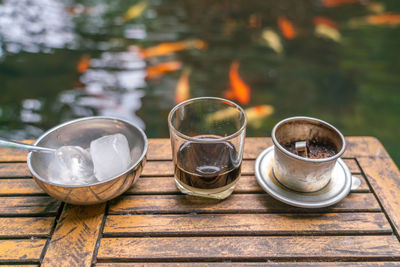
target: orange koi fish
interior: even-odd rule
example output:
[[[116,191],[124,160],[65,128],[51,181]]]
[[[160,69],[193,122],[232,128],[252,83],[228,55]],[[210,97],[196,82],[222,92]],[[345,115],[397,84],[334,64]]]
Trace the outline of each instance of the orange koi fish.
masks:
[[[89,55],[83,55],[79,60],[77,64],[76,70],[77,68],[78,73],[82,74],[87,71],[90,67],[90,59],[91,59]]]
[[[176,87],[175,100],[176,103],[179,103],[185,100],[189,99],[190,95],[189,79],[190,71],[191,73],[190,69],[184,69],[179,79]]]
[[[230,80],[231,90],[226,93],[227,97],[231,99],[236,99],[242,104],[248,104],[250,100],[250,89],[248,85],[243,81],[239,75],[238,71],[239,67],[239,63],[237,61],[233,61],[230,67],[229,76]]]
[[[252,122],[258,119],[263,118],[272,114],[273,114],[274,110],[274,108],[270,105],[260,105],[255,107],[247,108],[245,111],[249,122]]]
[[[155,79],[161,77],[163,74],[181,69],[182,65],[183,64],[179,61],[168,61],[170,62],[165,62],[158,64],[154,66],[151,66],[146,69],[147,73],[146,79]]]
[[[364,17],[354,18],[349,21],[348,24],[351,28],[357,28],[361,26],[369,25],[373,25],[378,26],[378,25],[385,26],[395,26],[400,24],[400,14],[396,14],[388,12],[381,14],[371,15]]]
[[[341,6],[347,4],[351,4],[358,3],[361,1],[359,0],[322,0],[322,3],[324,7],[331,8]]]
[[[274,107],[270,105],[260,105],[258,106],[252,107],[245,109],[245,112],[247,116],[248,124],[249,124],[256,128],[260,127],[262,124],[262,120],[267,117],[274,113]],[[227,109],[221,110],[209,115],[208,115],[207,119],[210,123],[212,122],[224,120],[228,119],[236,115],[237,111],[233,109],[229,108]]]
[[[261,36],[268,46],[278,54],[280,54],[283,52],[283,48],[280,37],[279,36],[274,30],[270,29],[264,29]]]
[[[192,40],[189,40],[176,42],[162,43],[153,47],[145,48],[146,49],[141,49],[140,53],[144,59],[152,57],[160,56],[170,54],[174,52],[183,50],[188,49],[197,49],[201,50],[206,49],[207,45],[204,41],[196,39]]]
[[[369,1],[366,7],[370,11],[377,14],[381,14],[385,12],[386,8],[384,4],[382,3],[377,2]]]
[[[341,42],[341,33],[335,28],[322,24],[315,26],[315,34],[316,36],[326,38],[336,42],[339,43]]]
[[[366,20],[369,24],[374,25],[396,25],[400,24],[400,14],[396,14],[388,12],[387,13],[375,15],[371,15],[366,17]]]
[[[252,107],[245,110],[247,116],[248,124],[252,125],[254,128],[258,128],[262,126],[262,120],[267,117],[274,113],[274,109],[273,106],[269,105],[260,105],[258,106]]]
[[[146,1],[142,1],[130,7],[126,12],[123,17],[125,21],[129,21],[141,16],[145,9],[147,8],[148,4]]]
[[[316,17],[312,20],[315,26],[315,34],[316,36],[330,39],[336,42],[340,42],[341,40],[341,34],[338,29],[338,26],[336,22],[328,18],[324,17]]]
[[[278,26],[280,30],[285,38],[290,40],[295,38],[296,36],[297,35],[292,22],[290,20],[283,16],[279,16],[278,19]]]
[[[333,28],[338,29],[338,26],[336,22],[329,18],[321,16],[316,16],[318,17],[314,17],[313,20],[314,25],[324,25]]]

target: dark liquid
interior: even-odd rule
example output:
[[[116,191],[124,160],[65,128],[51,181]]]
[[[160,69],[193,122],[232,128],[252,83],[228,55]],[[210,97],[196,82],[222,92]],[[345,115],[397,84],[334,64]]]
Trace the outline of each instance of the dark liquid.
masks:
[[[240,176],[241,164],[236,162],[237,153],[233,146],[229,142],[213,143],[199,143],[187,141],[179,149],[177,156],[177,163],[175,166],[175,176],[182,184],[201,189],[216,189],[231,184]]]
[[[307,146],[308,158],[315,159],[319,159],[326,158],[334,156],[337,152],[335,147],[333,144],[327,143],[323,143],[315,141],[310,141]],[[295,142],[294,142],[287,144],[283,145],[285,149],[294,154],[298,155],[296,150],[295,147]]]

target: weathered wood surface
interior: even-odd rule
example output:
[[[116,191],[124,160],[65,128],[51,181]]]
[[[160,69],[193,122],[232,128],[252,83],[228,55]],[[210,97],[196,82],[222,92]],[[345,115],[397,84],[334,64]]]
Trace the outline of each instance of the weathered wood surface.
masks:
[[[24,150],[11,149],[5,148],[2,147],[0,150],[0,162],[26,162],[26,159],[28,152]],[[31,140],[20,140],[20,142],[24,143],[31,144],[35,141]]]
[[[382,156],[378,158],[366,157],[360,157],[359,161],[369,181],[382,205],[383,205],[394,226],[396,232],[399,237],[400,233],[400,173],[394,162],[389,157],[389,156],[381,151],[381,153],[387,157]],[[379,169],[375,167],[379,165]]]
[[[378,156],[383,147],[379,141],[373,137],[346,137],[347,147],[344,157],[353,158],[360,156]],[[168,139],[162,138],[153,138],[149,144],[147,156],[149,160],[171,160],[172,158],[170,143]],[[244,159],[256,159],[259,154],[265,149],[273,145],[271,138],[257,137],[253,137],[251,138],[246,138],[244,149]],[[27,152],[20,150],[1,148],[0,151],[0,162],[22,162],[26,161]],[[25,143],[33,143],[33,140],[24,140]]]
[[[174,167],[171,161],[148,161],[146,164],[146,168],[144,168],[142,175],[143,177],[152,176],[157,176],[161,177],[168,176],[174,176]],[[241,175],[254,175],[254,168],[255,160],[243,160],[241,167]],[[360,173],[360,170],[353,159],[344,159],[345,163],[349,163],[348,167],[352,173]]]
[[[395,259],[400,260],[400,245],[395,236],[370,236],[297,236],[283,237],[271,236],[265,237],[261,236],[253,237],[249,236],[231,237],[227,236],[221,237],[165,237],[143,238],[102,238],[98,254],[98,260],[166,260],[181,260],[216,261],[238,259],[264,260],[269,259],[287,259],[295,257],[299,259],[337,260],[360,259],[378,259],[382,260]]]
[[[136,184],[127,191],[127,194],[176,194],[180,192],[176,187],[175,183],[174,178],[170,176],[171,177],[144,177],[138,180]],[[235,194],[248,193],[264,193],[264,191],[259,185],[254,175],[250,176],[242,176],[240,179],[234,192]],[[369,192],[370,190],[366,182],[364,177],[361,175],[353,175],[361,179],[361,185],[351,192]]]
[[[259,266],[274,266],[287,267],[320,266],[324,267],[339,266],[353,267],[364,266],[374,266],[385,267],[400,266],[400,262],[388,261],[356,262],[290,262],[274,262],[270,260],[266,260],[255,263],[256,262],[195,262],[197,263],[189,262],[191,263],[183,262],[174,262],[173,264],[164,262],[151,263],[147,262],[138,262],[120,263],[116,262],[108,263],[98,263],[94,266],[99,267],[125,267],[129,266],[136,267],[151,267],[155,266],[162,267],[168,266],[185,267],[218,267],[222,266],[224,267]]]
[[[48,196],[26,196],[10,197],[0,197],[0,215],[30,215],[34,214],[45,215],[55,215],[60,205],[60,202]],[[1,179],[0,182],[1,185]]]
[[[164,139],[151,139],[148,150],[148,160],[172,160],[171,147],[169,139],[162,138]],[[246,159],[256,159],[260,152],[268,147],[273,145],[271,138],[262,138],[246,138],[245,142],[243,158]]]
[[[45,245],[46,241],[45,239],[17,239],[13,240],[0,240],[0,262],[39,262],[40,256]]]
[[[27,152],[0,148],[0,262],[14,266],[101,266],[258,266],[263,264],[290,266],[400,266],[400,244],[399,240],[400,218],[400,173],[379,141],[370,137],[347,137],[348,146],[343,159],[353,175],[361,179],[361,186],[336,205],[319,209],[302,209],[289,206],[269,197],[258,184],[254,175],[254,161],[261,151],[272,145],[271,138],[246,138],[241,178],[232,196],[223,201],[205,199],[182,195],[175,187],[169,139],[149,139],[148,162],[143,174],[136,184],[123,195],[108,203],[87,207],[66,205],[48,196],[34,182],[25,163]]]
[[[1,163],[0,166],[0,177],[8,178],[11,177],[31,177],[31,173],[29,171],[28,167],[26,163]]]
[[[0,182],[1,185],[0,190],[0,195],[30,195],[45,194],[45,192],[37,185],[33,179],[18,179],[15,178],[11,179],[1,179]]]
[[[355,193],[348,196],[340,202],[330,207],[318,209],[303,209],[290,206],[276,200],[266,194],[234,194],[224,201],[198,198],[184,195],[138,195],[124,196],[116,199],[110,202],[109,214],[115,214],[156,213],[160,214],[183,213],[255,213],[278,212],[284,213],[288,211],[299,213],[320,211],[318,212],[363,212],[367,211],[372,212],[381,211],[380,207],[373,194],[369,193]]]
[[[100,205],[84,206],[78,206],[66,205],[57,224],[57,226],[51,239],[46,253],[41,266],[58,266],[61,262],[63,266],[90,266],[96,246],[103,220],[105,209],[105,204],[98,204]]]
[[[48,237],[55,219],[54,217],[31,217],[23,218],[0,218],[0,238],[15,237],[29,237],[27,238],[36,237]]]
[[[176,194],[180,192],[176,187],[173,176],[168,177],[143,177],[137,181],[137,183],[127,191],[127,194]],[[23,195],[45,195],[45,192],[37,185],[33,179],[16,179],[1,179],[0,196]],[[242,176],[239,181],[235,190],[235,193],[264,193],[263,189],[258,184],[254,175],[250,176]],[[355,174],[354,176],[358,177],[361,181],[361,186],[351,192],[370,192],[369,188],[363,176]]]
[[[345,153],[343,156],[345,158],[355,158],[359,156],[379,156],[379,153],[384,149],[380,142],[376,138],[372,137],[346,137],[346,141],[347,145]],[[256,159],[259,154],[264,150],[269,147],[273,145],[271,138],[257,137],[250,138],[246,138],[245,142],[243,158],[246,159]],[[148,160],[171,160],[172,158],[170,143],[168,139],[152,139],[149,144],[148,155]]]
[[[221,236],[234,235],[283,235],[294,234],[298,235],[335,234],[390,234],[392,230],[383,213],[330,213],[328,214],[248,214],[244,217],[243,214],[205,214],[165,215],[112,215],[108,216],[105,224],[104,231],[104,235],[135,236],[180,236],[185,235],[192,236],[223,235]],[[354,224],[355,220],[359,224]]]

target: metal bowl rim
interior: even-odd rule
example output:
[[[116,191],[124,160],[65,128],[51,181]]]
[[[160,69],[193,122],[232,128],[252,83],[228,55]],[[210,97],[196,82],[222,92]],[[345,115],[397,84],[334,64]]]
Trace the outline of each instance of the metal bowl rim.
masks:
[[[60,187],[69,188],[82,188],[87,187],[94,186],[106,183],[115,179],[130,172],[136,168],[144,159],[147,152],[148,146],[148,142],[147,137],[143,130],[137,126],[126,120],[120,118],[109,116],[92,116],[88,117],[80,118],[65,122],[54,127],[48,130],[44,133],[35,141],[33,145],[37,145],[39,142],[49,134],[58,129],[71,124],[82,121],[98,119],[115,120],[120,121],[136,128],[140,133],[144,141],[144,146],[143,151],[139,158],[130,168],[123,172],[117,175],[103,181],[98,182],[85,185],[66,185],[54,183],[44,179],[33,169],[31,162],[31,157],[33,152],[29,152],[27,157],[27,161],[28,167],[35,179],[37,179],[44,183]]]

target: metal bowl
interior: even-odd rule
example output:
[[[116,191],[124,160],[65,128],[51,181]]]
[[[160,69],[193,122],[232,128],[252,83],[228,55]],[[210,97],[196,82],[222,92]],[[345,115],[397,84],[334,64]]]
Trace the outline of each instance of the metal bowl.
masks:
[[[144,132],[136,126],[125,120],[109,117],[87,117],[67,122],[55,127],[43,134],[35,143],[35,145],[47,147],[56,149],[64,145],[79,146],[85,148],[89,147],[91,141],[105,135],[120,133],[126,136],[131,150],[132,162],[128,170],[118,175],[106,180],[86,185],[67,185],[52,183],[47,178],[47,169],[51,158],[51,154],[45,153],[29,152],[27,160],[29,169],[38,185],[46,192],[53,197],[62,201],[73,204],[86,205],[101,203],[116,197],[122,194],[134,184],[142,172],[146,160],[146,156],[148,145],[147,138]]]

